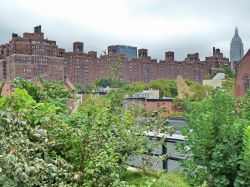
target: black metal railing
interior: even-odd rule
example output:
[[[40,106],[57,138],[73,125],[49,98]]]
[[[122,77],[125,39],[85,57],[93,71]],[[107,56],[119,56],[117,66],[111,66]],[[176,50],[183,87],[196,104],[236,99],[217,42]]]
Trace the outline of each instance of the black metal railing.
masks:
[[[137,155],[131,158],[131,162],[130,166],[138,168],[147,167],[152,170],[156,171],[161,170],[180,172],[182,171],[179,161],[184,159],[184,157],[181,153],[176,150],[176,143],[180,143],[184,141],[185,141],[184,137],[180,135],[176,135],[168,136],[162,134],[152,135],[148,134],[149,146],[154,143],[154,149],[150,149],[146,152],[140,155]],[[157,142],[158,140],[158,144],[157,146]]]

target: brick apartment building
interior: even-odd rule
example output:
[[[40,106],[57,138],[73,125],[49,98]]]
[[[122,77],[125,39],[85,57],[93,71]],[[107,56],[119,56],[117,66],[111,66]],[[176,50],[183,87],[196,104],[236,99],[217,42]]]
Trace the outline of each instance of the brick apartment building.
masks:
[[[63,48],[59,48],[56,44],[56,41],[49,40],[44,38],[44,34],[41,29],[41,26],[36,26],[33,33],[24,33],[22,37],[12,33],[12,38],[10,42],[0,46],[0,80],[5,79],[9,81],[17,77],[21,77],[32,81],[38,77],[42,77],[47,80],[52,81],[63,81],[67,76],[73,83],[88,84],[93,83],[98,79],[110,77],[114,70],[118,71],[119,77],[122,81],[127,83],[138,82],[148,82],[157,79],[175,79],[179,75],[186,79],[197,81],[201,83],[203,79],[210,76],[216,71],[229,66],[229,59],[224,57],[220,50],[213,48],[213,55],[205,58],[205,60],[201,61],[198,53],[192,54],[188,54],[186,58],[182,61],[176,61],[174,57],[174,52],[169,51],[165,53],[165,59],[158,62],[150,57],[147,49],[138,49],[138,57],[134,58],[132,55],[129,59],[126,55],[126,50],[117,50],[119,46],[108,46],[109,53],[105,55],[97,56],[97,52],[93,51],[84,53],[84,43],[80,42],[73,43],[73,52],[66,52]],[[135,47],[129,46],[128,54],[135,54]]]
[[[87,84],[95,82],[97,78],[97,64],[99,63],[99,59],[97,57],[97,52],[93,51],[86,53],[84,53],[84,44],[81,42],[77,42],[73,43],[73,52],[67,52],[64,57],[65,57],[66,67],[66,74],[70,80],[74,83],[78,83]]]
[[[22,37],[18,35],[13,33],[11,41],[9,43],[0,46],[0,79],[12,80],[17,77],[21,77],[29,80],[33,80],[37,77],[41,77],[47,80],[52,81],[64,81],[64,58],[59,54],[64,49],[59,49],[55,41],[49,40],[44,38],[44,33],[41,32],[41,25],[34,28],[34,33],[24,33]]]
[[[177,78],[178,75],[180,75],[185,79],[196,81],[202,83],[202,80],[207,77],[211,76],[214,72],[221,70],[226,67],[229,67],[229,59],[224,57],[222,53],[221,54],[220,49],[217,49],[213,48],[213,55],[205,58],[205,61],[201,61],[199,57],[199,53],[192,54],[188,54],[184,61],[175,61],[174,56],[174,52],[166,52],[165,55],[165,60],[160,61],[158,65],[158,75],[157,79],[169,79],[173,80]]]
[[[137,58],[135,58],[129,61],[124,62],[124,77],[123,81],[127,83],[138,82],[138,81],[143,82],[149,82],[149,81],[157,79],[157,60],[155,59],[151,59],[150,55],[149,57],[148,54],[148,50],[146,49],[139,49],[138,51],[139,57]]]

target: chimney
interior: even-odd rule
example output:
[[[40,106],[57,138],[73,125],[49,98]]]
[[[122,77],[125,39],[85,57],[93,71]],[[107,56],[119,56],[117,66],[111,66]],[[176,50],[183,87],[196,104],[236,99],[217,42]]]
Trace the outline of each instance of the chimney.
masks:
[[[215,47],[213,47],[213,56],[215,56]]]
[[[170,61],[174,61],[174,52],[170,51],[166,52],[165,53],[165,60]]]
[[[18,34],[12,33],[12,38],[14,38],[18,37]]]
[[[41,33],[41,25],[37,26],[35,26],[34,29],[34,33]]]
[[[73,45],[73,52],[83,52],[84,45],[83,42],[74,42]]]
[[[217,55],[220,54],[220,49],[216,49],[216,53]]]
[[[147,57],[148,55],[148,50],[146,49],[139,49],[138,52],[139,53],[139,57]]]

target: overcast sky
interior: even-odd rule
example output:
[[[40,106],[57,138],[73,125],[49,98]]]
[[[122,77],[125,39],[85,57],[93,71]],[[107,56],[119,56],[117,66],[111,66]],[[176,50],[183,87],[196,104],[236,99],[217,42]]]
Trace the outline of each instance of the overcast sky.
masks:
[[[85,47],[85,52],[92,50],[98,51],[98,56],[108,45],[117,44],[129,45],[149,49],[149,55],[159,60],[164,58],[164,51],[174,51],[178,60],[184,59],[187,53],[192,53],[199,52],[202,60],[206,56],[211,55],[213,46],[219,48],[228,58],[231,39],[233,37],[235,26],[238,26],[240,35],[243,41],[245,53],[250,47],[250,0],[38,0],[0,0],[0,44],[7,43],[11,38],[12,32],[22,35],[23,32],[33,32],[33,27],[37,25],[42,25],[42,30],[47,38],[52,40],[56,40],[59,47],[65,48],[68,51],[72,51],[72,44],[75,40],[84,42]]]

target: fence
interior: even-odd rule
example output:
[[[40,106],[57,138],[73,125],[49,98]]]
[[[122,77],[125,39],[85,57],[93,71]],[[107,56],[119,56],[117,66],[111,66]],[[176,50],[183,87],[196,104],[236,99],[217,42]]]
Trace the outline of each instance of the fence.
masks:
[[[158,145],[152,150],[143,154],[132,157],[130,166],[136,167],[139,168],[146,164],[151,169],[155,171],[162,170],[164,170],[174,172],[180,172],[183,170],[181,169],[179,161],[184,159],[184,156],[176,150],[176,146],[174,145],[178,142],[182,142],[186,140],[184,138],[182,135],[174,134],[171,136],[167,136],[164,134],[159,134],[155,135],[154,133],[146,133],[149,138],[148,142],[149,146],[150,147],[153,143],[155,146],[155,140],[159,141],[158,142]],[[163,140],[163,144],[162,145],[161,140]]]

